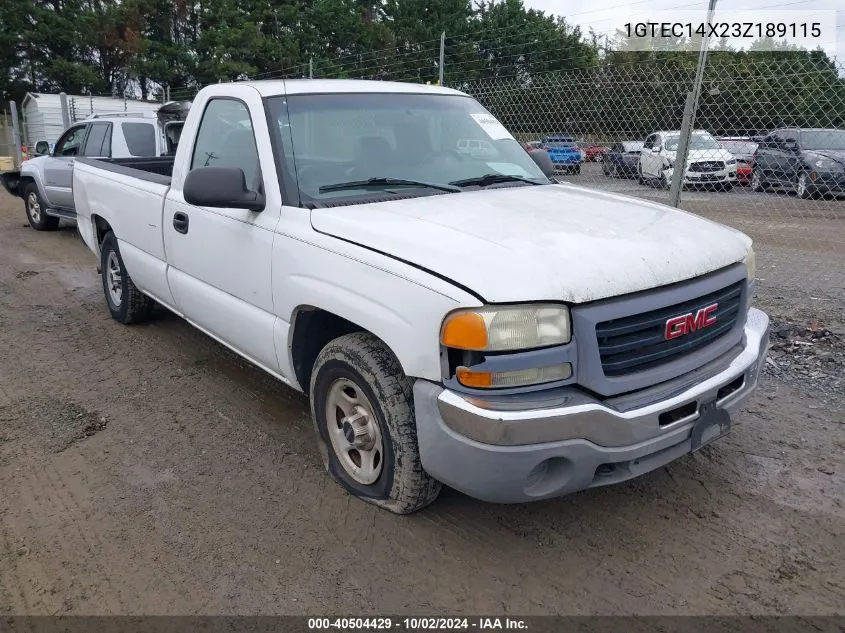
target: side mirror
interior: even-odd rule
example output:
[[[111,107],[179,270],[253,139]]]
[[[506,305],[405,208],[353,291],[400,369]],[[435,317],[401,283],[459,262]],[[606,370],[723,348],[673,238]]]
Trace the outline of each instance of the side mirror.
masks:
[[[35,153],[37,156],[41,156],[49,154],[50,150],[49,149],[49,142],[43,140],[36,142],[35,147]]]
[[[263,195],[248,188],[243,170],[235,167],[205,167],[191,170],[186,177],[183,189],[184,200],[191,205],[222,208],[240,208],[252,211],[262,211],[265,206],[265,200]]]
[[[547,150],[542,149],[537,149],[528,153],[529,155],[539,167],[544,175],[548,178],[552,178],[555,172],[554,165]]]

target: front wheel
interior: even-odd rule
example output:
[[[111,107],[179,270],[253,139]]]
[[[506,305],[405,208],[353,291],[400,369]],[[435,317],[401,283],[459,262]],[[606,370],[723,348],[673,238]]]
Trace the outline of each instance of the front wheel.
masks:
[[[59,225],[59,218],[47,215],[45,206],[39,194],[37,185],[33,182],[28,184],[24,191],[25,210],[29,224],[33,229],[41,231],[49,231],[56,230]]]
[[[580,164],[571,168],[571,172],[575,175],[579,175],[581,172],[581,166]]]
[[[439,494],[442,485],[423,470],[418,447],[411,381],[404,373],[397,359],[385,344],[369,333],[359,332],[339,337],[326,345],[319,354],[313,368],[310,389],[311,408],[325,465],[330,475],[353,496],[398,514],[409,514],[433,502]]]
[[[108,232],[104,238],[101,247],[101,276],[108,309],[114,319],[124,324],[138,323],[148,320],[154,308],[155,302],[138,289],[127,272],[120,253],[117,240],[113,232]]]
[[[795,187],[796,192],[799,198],[808,199],[815,197],[815,188],[808,176],[807,172],[803,171],[797,175]]]

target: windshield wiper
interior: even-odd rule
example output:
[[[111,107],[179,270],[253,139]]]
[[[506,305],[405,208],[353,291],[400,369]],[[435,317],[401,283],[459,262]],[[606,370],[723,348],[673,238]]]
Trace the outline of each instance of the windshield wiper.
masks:
[[[505,182],[523,182],[535,185],[545,184],[535,180],[520,176],[495,173],[490,173],[482,176],[460,180],[453,181],[448,184],[463,187],[476,185],[481,187]]]
[[[384,177],[374,177],[366,180],[362,180],[343,182],[322,186],[318,188],[319,193],[338,191],[360,188],[389,186],[400,186],[405,185],[429,188],[451,192],[461,192],[460,188],[451,184],[441,184],[415,180]]]

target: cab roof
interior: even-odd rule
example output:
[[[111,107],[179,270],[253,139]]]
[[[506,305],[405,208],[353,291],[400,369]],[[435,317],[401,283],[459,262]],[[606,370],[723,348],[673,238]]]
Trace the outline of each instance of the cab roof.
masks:
[[[351,93],[390,93],[454,95],[465,96],[462,92],[449,88],[433,85],[397,82],[347,79],[288,79],[284,80],[269,80],[238,82],[253,87],[264,97],[284,95],[303,94]]]

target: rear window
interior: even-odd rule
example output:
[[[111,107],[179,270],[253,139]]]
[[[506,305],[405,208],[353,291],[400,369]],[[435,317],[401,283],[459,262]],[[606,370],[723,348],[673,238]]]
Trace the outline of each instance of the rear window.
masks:
[[[155,129],[154,124],[144,123],[140,123],[122,122],[121,127],[129,152],[133,156],[156,156]]]

